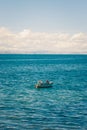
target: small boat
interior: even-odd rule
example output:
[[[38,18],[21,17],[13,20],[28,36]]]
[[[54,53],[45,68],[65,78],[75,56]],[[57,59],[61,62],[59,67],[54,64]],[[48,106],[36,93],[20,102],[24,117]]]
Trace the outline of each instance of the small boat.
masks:
[[[45,83],[41,81],[38,81],[36,85],[34,86],[37,88],[47,88],[52,87],[53,82],[47,80]]]

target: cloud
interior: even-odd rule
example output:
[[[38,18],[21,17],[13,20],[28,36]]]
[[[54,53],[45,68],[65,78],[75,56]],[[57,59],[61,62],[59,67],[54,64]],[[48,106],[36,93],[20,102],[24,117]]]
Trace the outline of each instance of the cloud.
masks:
[[[68,53],[87,53],[87,34],[85,33],[81,33],[81,32],[76,34],[70,35],[72,34],[62,33],[54,33],[38,32],[32,32],[32,31],[28,29],[24,29],[23,31],[16,33],[14,33],[8,29],[4,27],[1,27],[0,30],[0,53],[63,53],[61,54]]]

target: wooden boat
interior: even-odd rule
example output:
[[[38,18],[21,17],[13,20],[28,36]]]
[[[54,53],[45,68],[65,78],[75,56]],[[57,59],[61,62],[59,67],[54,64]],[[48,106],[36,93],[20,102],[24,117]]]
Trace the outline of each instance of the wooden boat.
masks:
[[[34,86],[37,88],[47,88],[52,87],[53,83],[53,82],[47,80],[45,83],[41,81],[40,81]]]

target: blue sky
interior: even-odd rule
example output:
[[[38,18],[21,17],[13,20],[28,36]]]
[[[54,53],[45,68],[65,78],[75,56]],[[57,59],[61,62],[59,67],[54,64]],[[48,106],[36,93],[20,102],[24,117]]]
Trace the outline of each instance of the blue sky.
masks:
[[[24,29],[25,28],[30,28],[34,31],[38,31],[55,32],[70,32],[70,33],[82,31],[83,32],[87,32],[87,25],[86,27],[87,19],[87,0],[0,0],[0,26],[3,26],[8,27],[15,30],[15,31]]]
[[[87,53],[87,0],[0,0],[0,53]]]

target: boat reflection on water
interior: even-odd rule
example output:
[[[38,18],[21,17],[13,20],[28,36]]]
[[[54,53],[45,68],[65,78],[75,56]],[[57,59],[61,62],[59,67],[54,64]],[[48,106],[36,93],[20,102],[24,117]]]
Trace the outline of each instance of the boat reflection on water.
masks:
[[[52,81],[48,81],[48,80],[45,82],[44,82],[40,80],[40,82],[39,80],[35,86],[37,88],[47,88],[52,87],[53,83]]]

